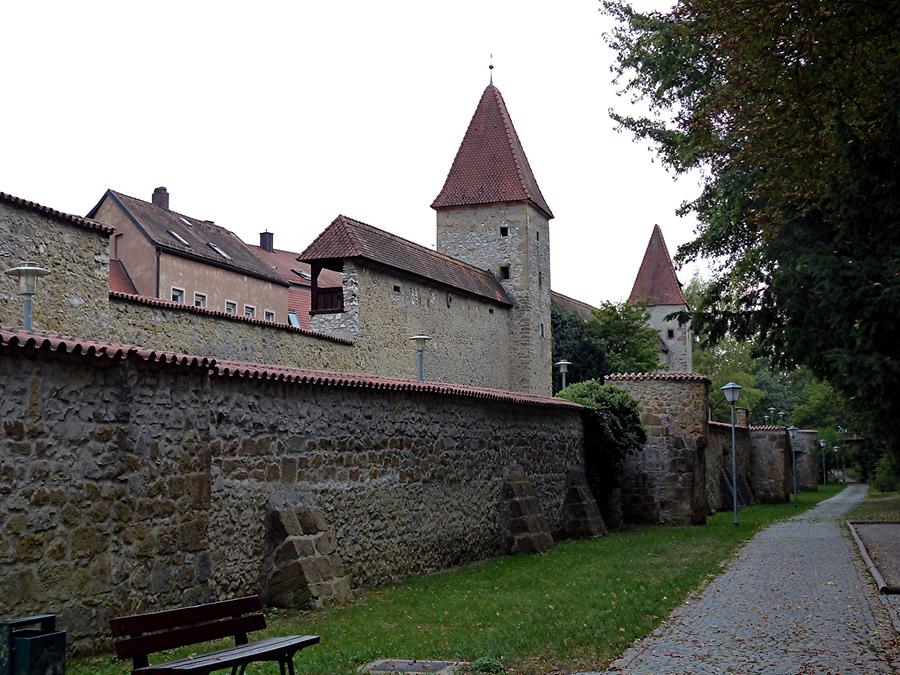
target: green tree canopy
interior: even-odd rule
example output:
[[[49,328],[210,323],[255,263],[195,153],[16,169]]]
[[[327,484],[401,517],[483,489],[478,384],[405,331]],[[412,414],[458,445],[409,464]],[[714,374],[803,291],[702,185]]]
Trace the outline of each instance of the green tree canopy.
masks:
[[[593,314],[587,323],[587,334],[605,353],[610,373],[655,371],[660,369],[660,341],[656,331],[648,325],[649,314],[645,303],[633,304],[604,302]]]
[[[649,105],[649,116],[612,115],[622,127],[654,143],[663,162],[677,173],[699,170],[705,181],[699,198],[682,206],[682,212],[694,211],[698,219],[697,237],[678,251],[680,262],[703,256],[716,264],[714,279],[693,313],[692,329],[707,342],[748,339],[779,368],[801,363],[842,391],[850,405],[873,413],[869,419],[892,420],[900,417],[900,53],[900,2],[822,2],[818,0],[677,0],[669,11],[641,13],[622,0],[604,0],[603,5],[617,23],[607,40],[619,58],[613,71],[625,90]],[[867,429],[900,452],[900,426],[880,423]]]
[[[567,376],[567,383],[573,383],[591,379],[601,380],[609,372],[604,351],[588,334],[586,321],[579,315],[554,303],[551,307],[552,363],[564,360],[571,362]],[[556,368],[554,368],[553,383],[553,391],[559,391],[560,378]]]

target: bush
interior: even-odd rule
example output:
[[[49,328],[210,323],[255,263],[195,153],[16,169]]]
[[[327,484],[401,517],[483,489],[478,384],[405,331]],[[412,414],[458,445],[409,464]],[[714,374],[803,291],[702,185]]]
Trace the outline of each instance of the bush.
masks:
[[[896,459],[893,454],[886,451],[879,461],[877,465],[872,483],[876,490],[883,492],[887,492],[897,490],[900,485],[900,468]]]
[[[609,490],[618,486],[618,479],[626,452],[639,449],[646,440],[646,434],[640,422],[640,409],[636,400],[625,390],[593,380],[587,380],[570,385],[558,393],[558,397],[578,403],[589,409],[585,419],[586,464],[589,475],[599,492],[598,497],[604,496]]]
[[[498,660],[492,657],[486,656],[482,656],[470,663],[469,670],[476,673],[502,673],[506,671],[502,663]]]

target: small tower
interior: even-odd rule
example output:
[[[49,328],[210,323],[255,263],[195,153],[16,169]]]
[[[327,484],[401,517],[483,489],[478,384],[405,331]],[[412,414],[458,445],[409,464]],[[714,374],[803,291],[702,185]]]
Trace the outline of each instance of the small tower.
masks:
[[[661,342],[661,363],[670,371],[692,371],[691,337],[688,324],[680,325],[677,319],[665,320],[668,314],[687,309],[687,303],[659,226],[655,225],[628,301],[634,303],[647,299],[650,314],[649,325],[658,332]]]
[[[538,186],[499,90],[491,83],[483,93],[441,191],[432,204],[437,213],[437,248],[440,252],[492,272],[515,302],[510,318],[510,387],[515,390],[546,395],[551,393],[550,275],[549,220],[554,217]]]

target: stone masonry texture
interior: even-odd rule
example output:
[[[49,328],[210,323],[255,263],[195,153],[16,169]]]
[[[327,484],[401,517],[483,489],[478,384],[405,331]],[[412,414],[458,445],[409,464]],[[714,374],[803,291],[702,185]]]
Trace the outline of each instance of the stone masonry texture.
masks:
[[[444,395],[291,384],[211,375],[209,371],[67,354],[6,352],[0,359],[0,525],[0,585],[4,590],[3,615],[58,612],[76,651],[102,646],[111,617],[261,592],[283,560],[277,553],[287,537],[273,539],[267,520],[276,509],[303,507],[321,515],[322,524],[291,541],[298,559],[331,556],[332,545],[339,558],[310,583],[327,582],[328,588],[308,588],[324,598],[340,596],[347,590],[340,579],[360,587],[503,554],[510,529],[504,485],[511,469],[522,471],[533,489],[535,502],[551,536],[561,536],[567,524],[566,495],[568,466],[583,464],[583,427],[578,409],[538,407]]]
[[[708,380],[634,379],[619,375],[607,383],[626,390],[638,401],[641,411],[641,421],[647,434],[647,441],[639,451],[627,453],[621,481],[623,514],[626,523],[703,523],[709,511],[705,455],[708,439],[707,408]]]
[[[107,331],[109,322],[108,309],[109,236],[101,232],[83,229],[51,217],[5,203],[0,203],[0,325],[22,327],[22,300],[17,294],[17,281],[1,273],[23,261],[31,261],[49,270],[52,274],[41,279],[33,308],[35,330],[66,332],[92,338],[102,337]]]

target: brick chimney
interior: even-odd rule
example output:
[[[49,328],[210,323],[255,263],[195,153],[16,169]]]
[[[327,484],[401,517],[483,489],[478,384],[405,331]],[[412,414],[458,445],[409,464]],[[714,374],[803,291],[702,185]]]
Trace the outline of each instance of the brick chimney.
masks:
[[[152,197],[152,203],[167,210],[169,209],[169,194],[165,186],[161,186],[154,189]]]
[[[269,252],[273,252],[274,248],[274,233],[266,231],[259,234],[260,240],[259,247]]]

